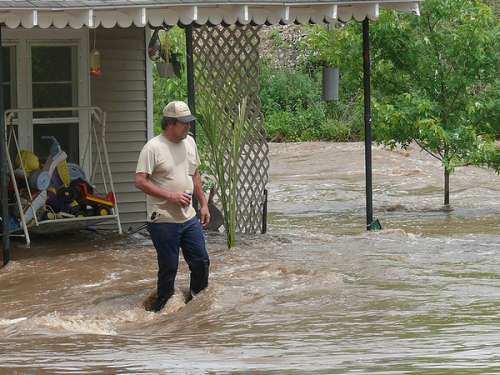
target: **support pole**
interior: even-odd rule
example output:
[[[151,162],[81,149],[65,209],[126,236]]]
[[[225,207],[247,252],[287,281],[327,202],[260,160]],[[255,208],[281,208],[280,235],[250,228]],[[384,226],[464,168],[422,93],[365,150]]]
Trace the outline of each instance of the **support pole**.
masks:
[[[1,214],[2,220],[2,234],[3,256],[3,265],[6,265],[10,260],[9,216],[8,209],[8,172],[7,161],[6,134],[6,130],[4,122],[4,110],[3,75],[3,57],[2,36],[1,32],[2,30],[2,26],[0,23],[0,176],[1,204],[2,210]]]
[[[264,189],[264,198],[263,207],[262,226],[261,233],[263,234],[267,233],[267,224],[268,204],[268,190],[266,189]]]
[[[369,19],[365,18],[363,22],[363,55],[364,77],[364,115],[365,137],[365,165],[366,187],[366,221],[368,230],[379,229],[374,226],[373,213],[372,174],[372,139],[371,124],[372,120],[371,115],[371,78],[370,55]],[[377,226],[380,226],[377,219]]]
[[[187,80],[187,86],[188,104],[192,113],[194,114],[196,113],[195,98],[195,86],[193,50],[193,25],[191,24],[185,27],[186,45],[186,58]],[[194,121],[191,128],[191,131],[196,140],[196,125]]]
[[[193,46],[193,24],[185,26],[186,52],[186,62],[187,84],[188,105],[192,113],[192,114],[196,116],[195,93],[195,76],[194,69]],[[196,141],[196,121],[193,121],[191,128],[191,133]],[[198,211],[198,202],[194,194],[193,196],[193,206],[196,211]]]

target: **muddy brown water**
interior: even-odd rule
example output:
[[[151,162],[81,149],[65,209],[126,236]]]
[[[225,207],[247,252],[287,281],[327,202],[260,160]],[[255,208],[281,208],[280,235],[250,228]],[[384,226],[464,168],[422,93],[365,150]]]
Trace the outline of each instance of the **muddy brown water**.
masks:
[[[89,233],[39,240],[29,250],[18,244],[13,253],[14,260],[0,271],[0,374],[249,374],[500,374],[500,177],[489,171],[476,168],[460,168],[451,179],[453,211],[442,211],[442,171],[434,160],[418,152],[392,152],[378,148],[374,149],[374,209],[385,230],[369,233],[364,231],[364,179],[363,148],[361,144],[304,143],[271,145],[271,165],[269,191],[269,234],[242,238],[237,250],[225,251],[223,236],[211,234],[207,239],[212,260],[210,288],[186,306],[182,295],[188,284],[187,268],[182,262],[177,284],[178,291],[161,314],[147,313],[140,304],[155,286],[156,270],[155,252],[148,237],[141,234],[121,239],[105,233]]]

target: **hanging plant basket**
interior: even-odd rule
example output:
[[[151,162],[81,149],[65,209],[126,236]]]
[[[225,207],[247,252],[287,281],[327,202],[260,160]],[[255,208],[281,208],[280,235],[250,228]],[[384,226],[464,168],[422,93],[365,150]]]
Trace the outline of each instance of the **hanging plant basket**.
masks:
[[[165,78],[173,78],[176,76],[174,67],[172,63],[170,62],[157,62],[156,65],[157,70],[160,77]]]

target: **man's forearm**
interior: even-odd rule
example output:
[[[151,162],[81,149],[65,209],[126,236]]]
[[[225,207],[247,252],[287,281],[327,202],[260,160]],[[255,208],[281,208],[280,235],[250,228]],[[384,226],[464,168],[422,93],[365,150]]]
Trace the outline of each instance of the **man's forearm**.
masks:
[[[204,193],[202,187],[201,178],[200,174],[198,170],[197,169],[193,177],[194,193],[201,207],[207,206],[208,204]]]

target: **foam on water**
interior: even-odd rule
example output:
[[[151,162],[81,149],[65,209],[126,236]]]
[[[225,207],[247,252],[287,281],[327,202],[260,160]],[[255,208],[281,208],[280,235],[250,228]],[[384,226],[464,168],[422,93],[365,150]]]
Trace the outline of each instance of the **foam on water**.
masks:
[[[71,333],[115,336],[129,326],[134,326],[138,324],[151,322],[159,319],[163,316],[170,315],[180,310],[186,306],[185,300],[183,295],[175,294],[168,302],[161,312],[157,313],[146,311],[142,305],[126,307],[121,310],[115,311],[111,309],[103,311],[102,306],[98,309],[75,313],[69,312],[56,311],[43,316],[37,316],[30,318],[21,318],[11,320],[2,324],[2,320],[0,320],[0,325],[15,324],[25,322],[21,328],[25,331],[37,332],[50,330],[56,333]]]
[[[56,331],[83,334],[112,335],[116,335],[116,330],[114,324],[117,320],[114,318],[90,317],[85,314],[73,314],[67,315],[57,312],[41,317],[36,317],[31,320],[30,325],[32,330],[39,330],[43,328],[48,328]]]
[[[19,317],[21,318],[9,319],[1,319],[0,317],[0,326],[5,326],[14,325],[24,321],[28,319],[27,317]]]
[[[164,307],[160,312],[161,315],[168,315],[176,312],[180,310],[186,306],[186,298],[184,294],[182,293],[176,293],[169,299]]]
[[[114,272],[111,272],[107,277],[107,278],[102,281],[95,283],[83,284],[78,287],[82,288],[93,288],[103,286],[112,282],[119,279],[120,278],[118,273]]]

